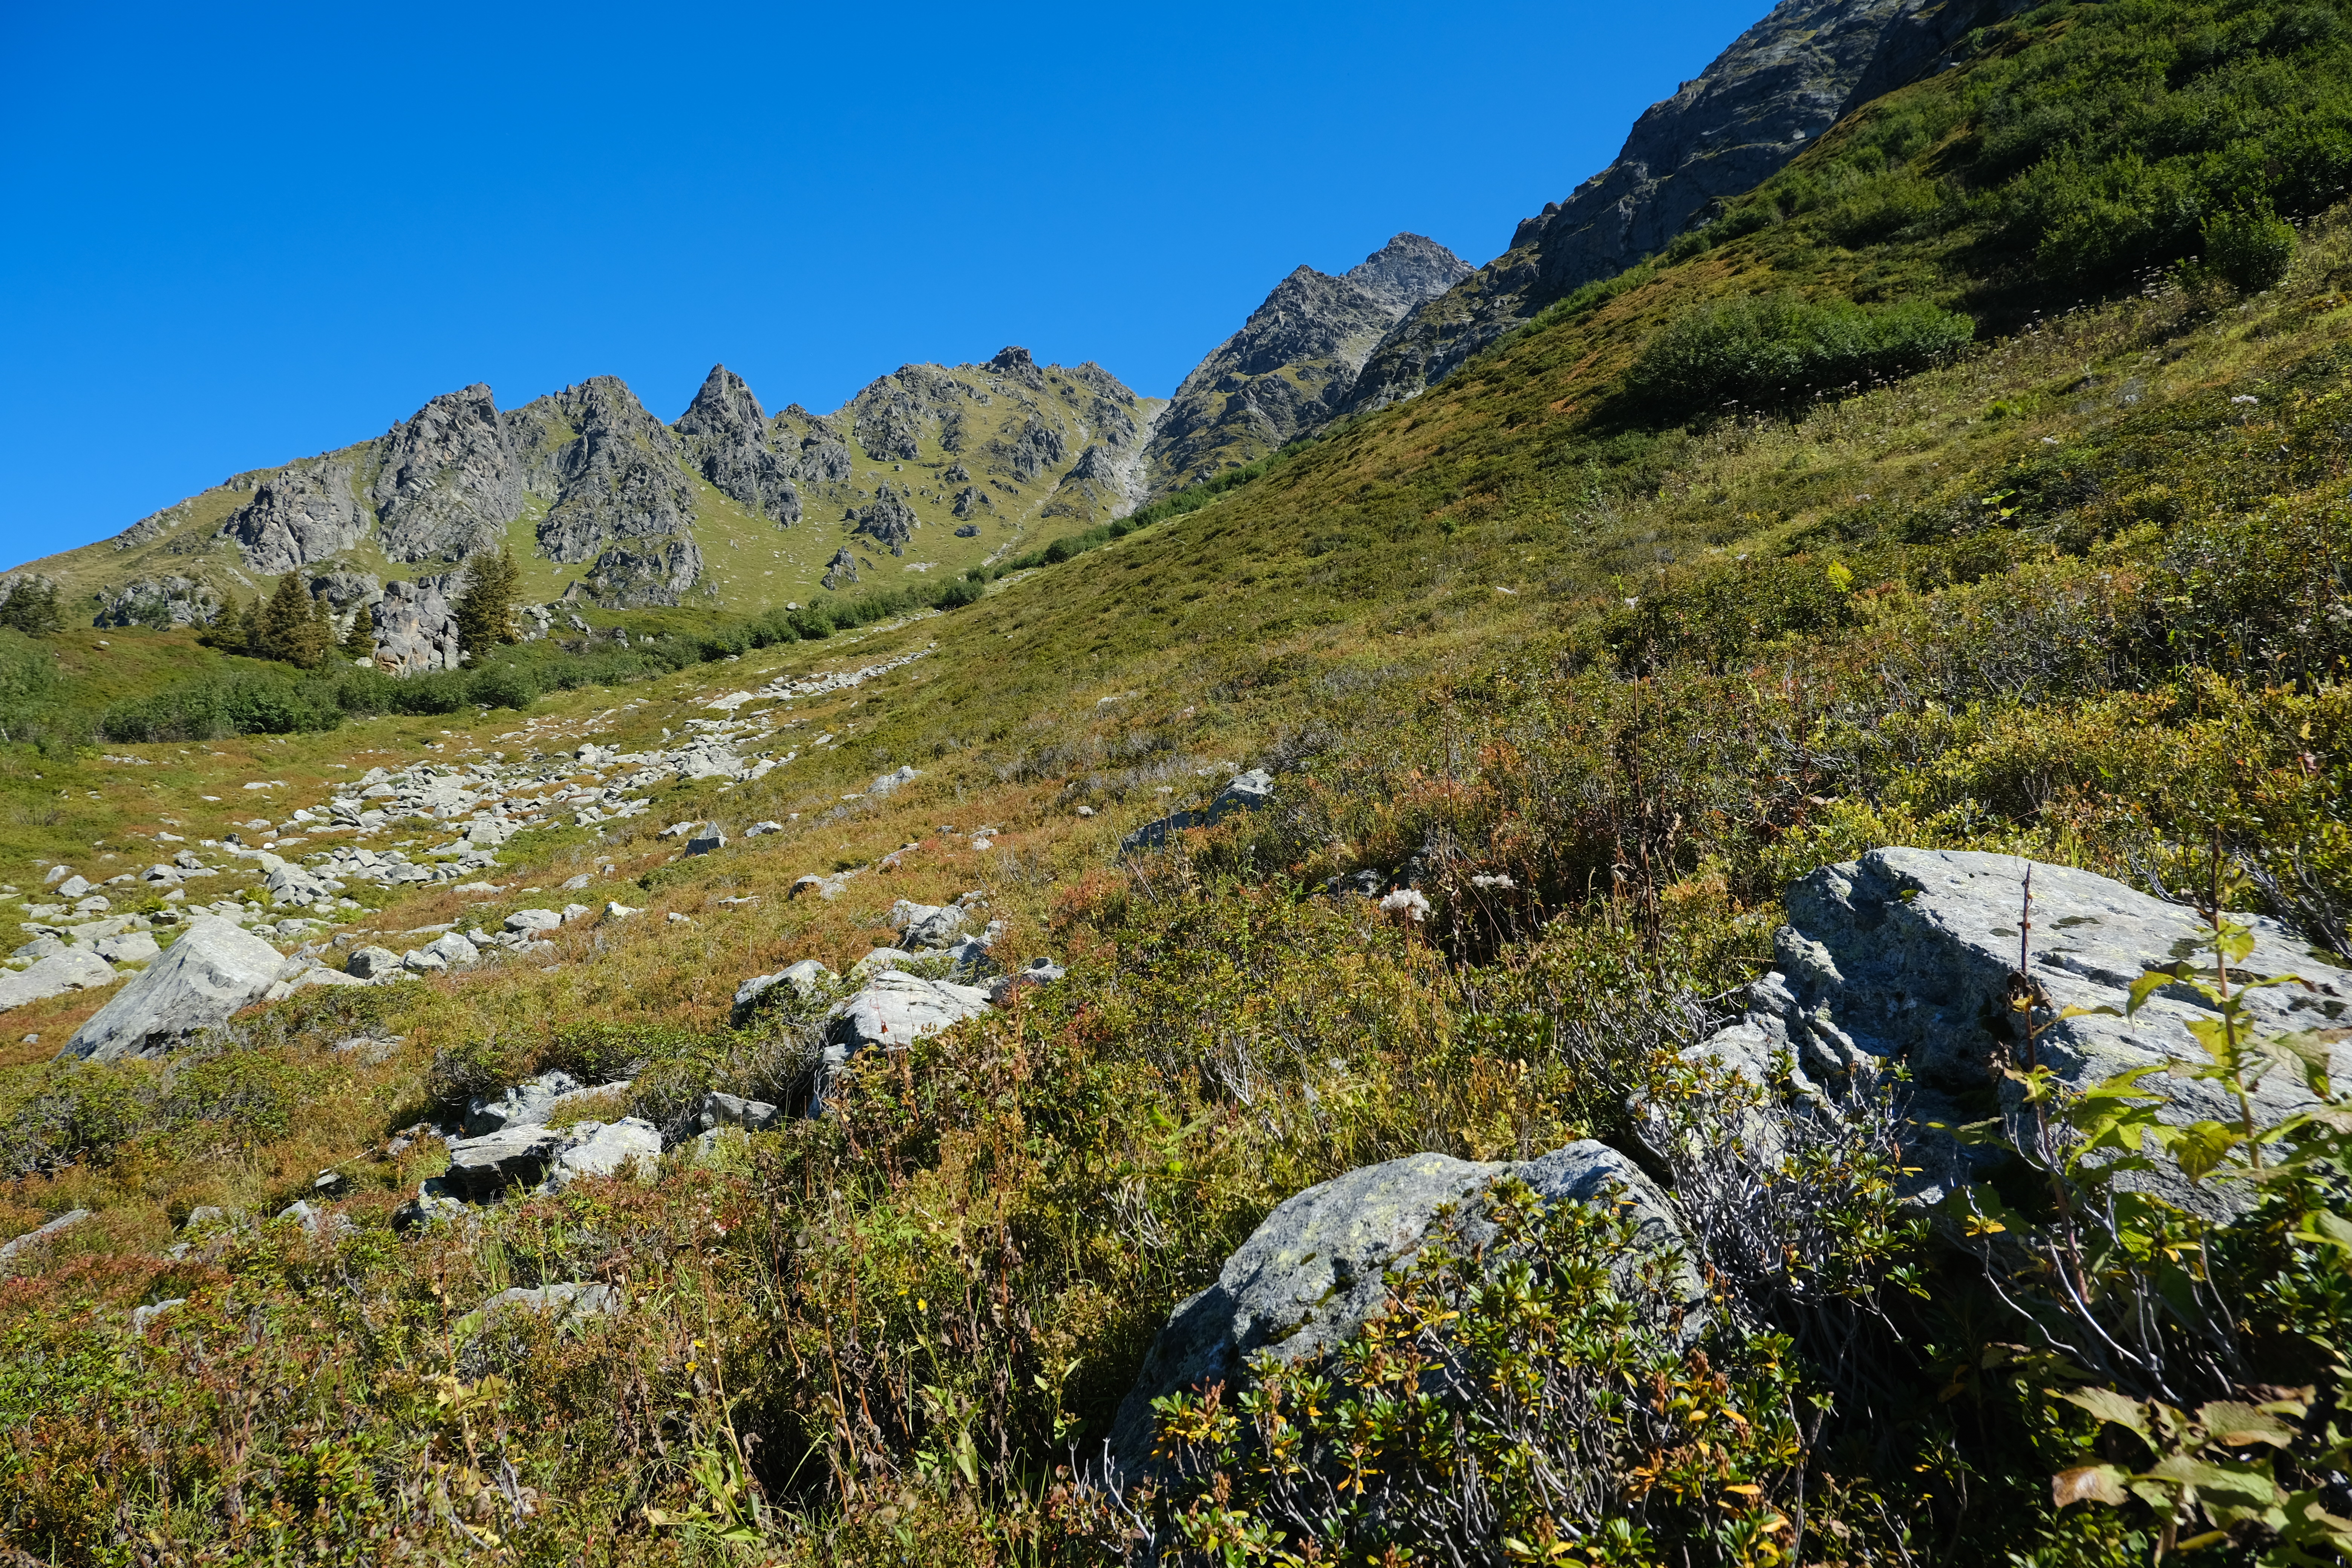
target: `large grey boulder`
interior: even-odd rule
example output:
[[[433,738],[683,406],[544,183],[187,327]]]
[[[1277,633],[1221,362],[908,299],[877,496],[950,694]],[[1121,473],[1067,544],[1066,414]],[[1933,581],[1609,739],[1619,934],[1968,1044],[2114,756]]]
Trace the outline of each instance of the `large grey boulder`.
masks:
[[[2000,1160],[1999,1151],[1958,1144],[1941,1128],[2019,1111],[2019,1087],[1998,1077],[1995,1056],[2022,1054],[2007,996],[2020,957],[2020,916],[2028,862],[2008,855],[1888,847],[1812,873],[1787,895],[1788,923],[1775,935],[1775,969],[1750,984],[1745,1017],[1685,1054],[1755,1079],[1815,1096],[1860,1068],[1910,1068],[1908,1163],[1918,1166],[1915,1199],[1930,1204]],[[2027,972],[2057,1011],[2072,1007],[2124,1009],[2133,981],[2189,953],[2210,931],[2201,916],[2089,872],[2034,863]],[[2037,1037],[2038,1059],[2075,1089],[2132,1068],[2202,1057],[2185,1024],[2210,1010],[2194,990],[2175,984],[2155,994],[2134,1021],[2099,1015],[2056,1020]],[[2248,992],[2247,1002],[2264,1034],[2335,1026],[2352,1005],[2352,974],[2267,917],[2234,915],[2256,935],[2240,979],[2297,973],[2312,984]],[[2216,1086],[2159,1073],[2141,1079],[2143,1088],[2168,1100],[2161,1120],[2236,1119],[2235,1108]],[[2312,1102],[2296,1075],[2273,1071],[2253,1099],[2258,1120],[2267,1125]],[[2174,1199],[2210,1203],[2162,1162],[2147,1183]],[[2333,1047],[2333,1076],[2352,1075],[2352,1048]]]
[[[1470,1207],[1486,1189],[1503,1175],[1515,1175],[1548,1201],[1628,1206],[1638,1227],[1635,1246],[1611,1264],[1618,1292],[1630,1301],[1643,1299],[1643,1273],[1664,1267],[1663,1290],[1653,1305],[1687,1343],[1696,1342],[1706,1323],[1706,1289],[1684,1256],[1681,1234],[1655,1185],[1622,1155],[1595,1142],[1582,1141],[1531,1162],[1481,1163],[1426,1152],[1357,1169],[1300,1193],[1278,1205],[1228,1259],[1213,1286],[1178,1305],[1162,1328],[1116,1416],[1110,1438],[1113,1456],[1126,1468],[1148,1466],[1152,1444],[1151,1400],[1218,1382],[1236,1390],[1246,1379],[1248,1363],[1263,1352],[1286,1363],[1318,1358],[1334,1350],[1385,1305],[1385,1275],[1418,1254],[1444,1210]],[[1493,1238],[1491,1223],[1472,1213],[1463,1238],[1480,1246]]]
[[[558,1191],[579,1180],[628,1173],[647,1182],[655,1175],[663,1151],[659,1129],[642,1118],[628,1117],[611,1123],[583,1121],[568,1129],[566,1142],[557,1153],[545,1183],[546,1191]]]
[[[819,1062],[810,1114],[822,1114],[832,1078],[853,1056],[870,1047],[902,1047],[992,1010],[984,991],[946,981],[935,981],[893,969],[884,969],[869,977],[862,988],[835,1009]]]
[[[167,1048],[222,1024],[238,1009],[264,996],[278,979],[285,962],[276,948],[220,916],[198,916],[163,954],[132,980],[76,1033],[60,1054],[100,1062]]]
[[[819,985],[836,978],[826,967],[814,959],[803,959],[772,974],[751,976],[741,983],[734,994],[730,1013],[730,1027],[741,1028],[758,1009],[763,999],[779,985],[787,985],[803,999],[814,994]]]
[[[102,987],[115,983],[117,973],[96,952],[88,949],[66,948],[38,958],[35,963],[22,972],[0,975],[0,1012],[72,991]]]
[[[451,1163],[440,1181],[448,1194],[475,1202],[490,1202],[517,1188],[534,1189],[542,1182],[566,1141],[566,1134],[539,1125],[528,1124],[501,1129],[481,1136],[452,1140],[447,1146]]]

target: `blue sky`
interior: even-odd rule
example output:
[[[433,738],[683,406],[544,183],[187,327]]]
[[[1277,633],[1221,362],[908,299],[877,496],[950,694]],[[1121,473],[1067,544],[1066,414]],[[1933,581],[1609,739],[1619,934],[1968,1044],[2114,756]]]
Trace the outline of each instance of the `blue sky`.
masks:
[[[1297,263],[1340,271],[1401,229],[1427,233],[1478,264],[1502,249],[1515,223],[1607,163],[1639,110],[1690,77],[1768,7],[1765,0],[1480,5],[1197,3],[1181,6],[548,6],[411,0],[399,5],[0,5],[0,563],[92,541],[230,474],[373,437],[440,391],[486,380],[505,407],[597,373],[621,375],[661,418],[675,418],[715,361],[743,374],[765,405],[830,409],[902,362],[976,360],[1017,342],[1044,360],[1096,360],[1140,392],[1162,395]]]

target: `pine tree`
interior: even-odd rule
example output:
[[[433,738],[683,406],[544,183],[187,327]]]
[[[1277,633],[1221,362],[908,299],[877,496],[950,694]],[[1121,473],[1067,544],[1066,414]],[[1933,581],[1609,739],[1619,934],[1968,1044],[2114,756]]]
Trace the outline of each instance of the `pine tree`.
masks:
[[[521,577],[509,548],[503,545],[494,556],[485,549],[468,561],[468,584],[454,607],[462,649],[477,657],[496,646],[519,640],[511,626],[513,603]]]
[[[371,660],[374,655],[374,624],[371,607],[362,604],[355,613],[349,631],[343,639],[342,649],[347,656],[356,660]]]
[[[332,642],[314,600],[295,572],[282,576],[268,601],[259,611],[260,624],[257,650],[262,657],[281,660],[303,668],[316,668]]]
[[[11,626],[32,637],[59,631],[65,624],[59,593],[54,583],[41,577],[26,577],[0,586],[0,626]]]

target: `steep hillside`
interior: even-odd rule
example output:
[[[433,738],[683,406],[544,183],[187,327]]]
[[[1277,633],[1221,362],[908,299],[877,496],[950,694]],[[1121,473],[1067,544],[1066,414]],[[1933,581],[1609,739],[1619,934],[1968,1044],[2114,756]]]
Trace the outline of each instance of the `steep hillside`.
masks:
[[[1189,374],[1160,416],[1148,447],[1148,468],[1155,492],[1165,493],[1254,461],[1330,421],[1372,347],[1407,313],[1469,276],[1471,268],[1447,249],[1418,235],[1402,234],[1337,279],[1302,265],[1278,285],[1241,328]]]
[[[442,395],[377,439],[276,469],[247,472],[142,520],[111,540],[27,564],[10,575],[55,581],[76,620],[108,625],[208,625],[225,602],[259,597],[277,575],[298,572],[336,608],[339,636],[362,604],[378,625],[378,659],[391,668],[441,668],[456,654],[449,607],[471,552],[509,542],[524,567],[524,596],[556,614],[686,606],[745,614],[851,586],[893,586],[924,572],[951,574],[1125,514],[1143,495],[1143,436],[1155,409],[1096,365],[1039,367],[1024,349],[1010,348],[984,365],[908,365],[873,384],[834,416],[814,416],[795,405],[771,418],[741,380],[719,365],[674,426],[651,416],[619,380],[603,376],[503,411],[486,385]]]
[[[0,872],[28,928],[1,1065],[0,1546],[37,1563],[2312,1563],[2352,1556],[2341,1347],[2352,1332],[2342,998],[2352,938],[2352,428],[2340,413],[2352,357],[2352,31],[2314,6],[2046,5],[1978,37],[1954,67],[1868,103],[1657,258],[1564,296],[1421,395],[1303,441],[941,611],[759,647],[709,616],[699,662],[631,684],[233,738],[0,749]],[[961,403],[917,377],[866,405],[867,434],[714,389],[687,443],[711,493],[776,506],[762,452],[935,448]],[[0,721],[122,696],[188,631],[0,633]],[[246,958],[218,1030],[126,1037],[112,1004],[189,945]]]

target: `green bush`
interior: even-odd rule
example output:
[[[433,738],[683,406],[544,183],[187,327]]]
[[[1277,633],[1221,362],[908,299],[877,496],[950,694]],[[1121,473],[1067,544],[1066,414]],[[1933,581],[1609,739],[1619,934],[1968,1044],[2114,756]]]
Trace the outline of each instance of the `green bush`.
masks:
[[[2273,286],[2284,276],[2296,249],[2297,238],[2294,226],[2267,210],[2218,214],[2204,226],[2203,236],[2205,259],[2211,268],[2245,291],[2254,291]]]
[[[1672,323],[1645,344],[1628,374],[1625,390],[1639,404],[1666,416],[1687,416],[1734,405],[1786,409],[1826,390],[1891,381],[1951,359],[1972,340],[1975,327],[1969,318],[1916,301],[1873,309],[1837,300],[1815,305],[1786,294],[1733,300],[1696,311]]]

